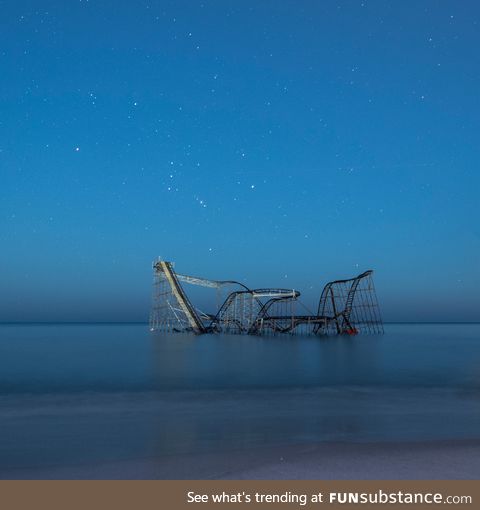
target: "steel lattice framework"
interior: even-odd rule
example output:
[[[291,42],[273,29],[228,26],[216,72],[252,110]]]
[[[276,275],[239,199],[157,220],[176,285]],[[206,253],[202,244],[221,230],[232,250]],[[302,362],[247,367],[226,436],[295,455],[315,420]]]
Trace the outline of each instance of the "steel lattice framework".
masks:
[[[238,282],[230,280],[218,281],[184,275],[176,273],[171,262],[159,260],[153,263],[154,277],[153,303],[150,319],[150,330],[193,332],[197,334],[218,332],[240,334],[254,334],[259,335],[281,333],[312,333],[317,335],[371,333],[383,333],[383,326],[378,304],[371,269],[353,278],[333,281],[326,284],[321,294],[316,314],[301,315],[296,313],[296,306],[299,302],[299,290],[276,288],[251,289]],[[210,314],[201,312],[191,303],[181,283],[219,289],[235,287],[228,295],[216,313]]]

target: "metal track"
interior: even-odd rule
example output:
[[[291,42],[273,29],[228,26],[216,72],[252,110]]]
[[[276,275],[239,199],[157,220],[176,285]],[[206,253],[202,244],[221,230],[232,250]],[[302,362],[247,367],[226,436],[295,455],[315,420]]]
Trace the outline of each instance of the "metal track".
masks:
[[[153,264],[155,291],[150,324],[152,330],[175,331],[192,331],[198,334],[220,332],[258,335],[279,333],[328,335],[332,334],[383,333],[383,327],[372,278],[373,271],[367,271],[353,278],[333,281],[326,284],[320,296],[317,313],[297,314],[294,309],[300,295],[297,290],[273,288],[250,289],[241,283],[230,280],[212,280],[179,274],[175,272],[172,263],[160,260]],[[216,313],[205,313],[197,311],[186,294],[180,282],[216,289],[217,293],[227,286],[238,287],[228,294],[222,305],[218,301]]]

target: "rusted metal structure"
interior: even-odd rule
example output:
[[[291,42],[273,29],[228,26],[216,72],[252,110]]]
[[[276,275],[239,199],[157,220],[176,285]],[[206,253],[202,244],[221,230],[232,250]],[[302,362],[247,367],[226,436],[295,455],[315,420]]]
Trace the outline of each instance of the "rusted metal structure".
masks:
[[[383,326],[378,304],[371,269],[353,278],[333,281],[326,284],[320,296],[317,313],[298,314],[296,310],[299,304],[300,291],[294,289],[272,288],[250,289],[241,283],[229,280],[218,281],[184,275],[175,272],[173,264],[162,260],[158,260],[153,264],[154,276],[154,287],[150,326],[152,331],[207,333],[227,333],[260,335],[280,333],[328,335],[336,334],[383,333]],[[192,303],[184,289],[182,284],[195,285],[217,289],[231,289],[226,298],[214,314],[201,312]]]

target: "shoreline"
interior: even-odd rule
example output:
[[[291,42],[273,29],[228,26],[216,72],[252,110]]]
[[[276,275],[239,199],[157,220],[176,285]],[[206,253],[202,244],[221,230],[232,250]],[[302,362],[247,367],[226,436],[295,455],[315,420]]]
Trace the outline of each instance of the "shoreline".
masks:
[[[171,456],[142,458],[76,465],[62,465],[31,468],[0,469],[0,479],[208,479],[304,480],[309,479],[332,480],[360,480],[469,479],[480,479],[480,439],[470,440],[449,440],[421,442],[316,443],[267,447],[218,453],[200,453]]]

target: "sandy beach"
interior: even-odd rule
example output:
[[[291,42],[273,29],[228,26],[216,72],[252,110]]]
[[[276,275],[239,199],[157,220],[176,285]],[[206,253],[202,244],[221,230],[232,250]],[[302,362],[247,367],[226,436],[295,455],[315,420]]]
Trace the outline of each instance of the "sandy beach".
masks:
[[[332,443],[280,446],[250,450],[210,454],[183,455],[125,460],[112,463],[104,463],[46,467],[41,469],[28,469],[4,470],[0,472],[1,479],[321,479],[325,480],[346,479],[400,479],[480,479],[480,440],[470,441],[441,441],[418,443]]]

